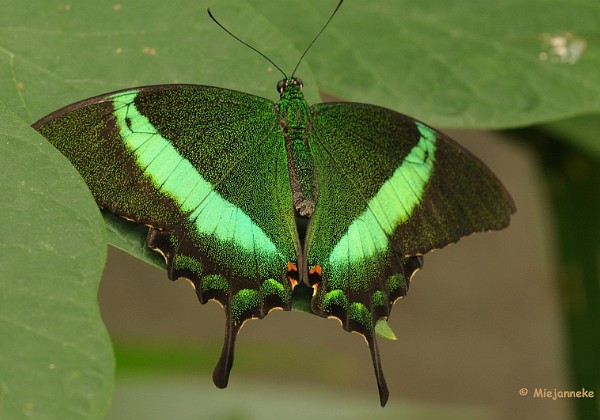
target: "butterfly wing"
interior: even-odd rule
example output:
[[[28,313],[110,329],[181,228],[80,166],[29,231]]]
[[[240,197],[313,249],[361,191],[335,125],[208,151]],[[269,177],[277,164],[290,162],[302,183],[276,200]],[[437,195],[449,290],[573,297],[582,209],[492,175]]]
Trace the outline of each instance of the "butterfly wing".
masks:
[[[440,248],[473,232],[501,228],[507,225],[514,205],[504,188],[496,178],[479,160],[446,136],[407,116],[376,106],[351,103],[326,103],[312,106],[309,145],[316,169],[318,182],[317,204],[308,228],[305,244],[306,269],[312,274],[318,273],[312,304],[313,311],[325,317],[332,316],[340,319],[346,330],[359,332],[365,337],[371,350],[382,406],[386,402],[388,393],[380,363],[374,331],[376,322],[389,316],[391,306],[397,298],[406,294],[411,276],[423,264],[420,255],[434,248]]]
[[[36,122],[33,126],[61,151],[81,173],[100,206],[118,215],[149,226],[148,246],[164,254],[171,280],[183,277],[191,280],[201,303],[214,299],[224,306],[227,316],[225,344],[213,378],[217,386],[226,387],[232,363],[235,338],[244,321],[251,318],[262,318],[275,306],[290,310],[292,289],[287,273],[287,262],[297,262],[299,246],[294,219],[287,159],[281,127],[277,124],[274,103],[269,100],[230,90],[196,85],[165,85],[123,91],[94,98],[67,107]]]

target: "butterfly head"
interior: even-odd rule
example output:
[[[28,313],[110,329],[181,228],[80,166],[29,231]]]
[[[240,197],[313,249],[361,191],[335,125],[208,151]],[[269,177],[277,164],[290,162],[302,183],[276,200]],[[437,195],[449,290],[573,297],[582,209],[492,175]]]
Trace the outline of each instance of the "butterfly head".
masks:
[[[287,78],[279,81],[277,85],[277,90],[283,100],[284,95],[289,96],[287,97],[293,96],[296,94],[302,95],[301,90],[302,92],[303,84],[300,78],[294,77],[290,77],[292,78]]]

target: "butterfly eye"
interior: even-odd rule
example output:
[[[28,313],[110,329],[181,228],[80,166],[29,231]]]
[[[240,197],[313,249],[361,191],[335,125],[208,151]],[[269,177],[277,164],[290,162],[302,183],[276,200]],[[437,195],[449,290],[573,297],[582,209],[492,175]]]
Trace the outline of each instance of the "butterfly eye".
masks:
[[[302,90],[303,87],[303,83],[301,79],[295,77],[293,78],[294,84],[298,86],[299,90]]]
[[[287,85],[287,80],[283,79],[285,80],[280,80],[277,84],[277,90],[279,94],[282,94],[284,90]]]

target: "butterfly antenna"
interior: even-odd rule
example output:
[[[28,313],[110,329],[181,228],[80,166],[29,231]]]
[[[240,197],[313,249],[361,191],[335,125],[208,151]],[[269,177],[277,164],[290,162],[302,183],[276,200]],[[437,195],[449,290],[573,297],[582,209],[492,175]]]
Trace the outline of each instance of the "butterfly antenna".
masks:
[[[241,43],[257,53],[264,58],[283,74],[284,78],[289,79],[285,73],[275,62],[259,50],[248,43],[244,41],[234,34],[220,23],[213,15],[208,7],[207,12],[210,17],[218,26],[235,39]]]
[[[329,24],[341,6],[344,1],[345,0],[340,0],[336,7],[329,18],[311,42],[307,47],[300,58],[297,64],[292,73],[291,77],[293,77],[300,64],[307,53],[312,46],[320,36],[325,29]]]

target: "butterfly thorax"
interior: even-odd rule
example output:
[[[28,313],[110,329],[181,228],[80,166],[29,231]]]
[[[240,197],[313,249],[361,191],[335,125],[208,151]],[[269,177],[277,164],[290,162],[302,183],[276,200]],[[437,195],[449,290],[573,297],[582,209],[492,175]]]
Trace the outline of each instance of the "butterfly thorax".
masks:
[[[282,80],[277,86],[280,93],[280,100],[278,104],[279,117],[279,123],[283,130],[285,138],[294,208],[301,217],[310,217],[314,211],[316,200],[316,171],[313,163],[308,145],[309,113],[309,107],[303,96],[302,90],[302,82],[296,78]]]

